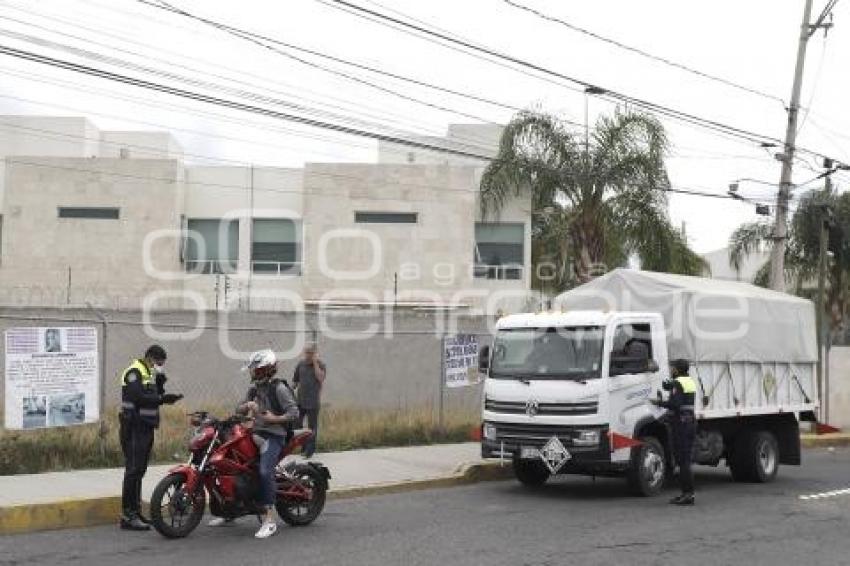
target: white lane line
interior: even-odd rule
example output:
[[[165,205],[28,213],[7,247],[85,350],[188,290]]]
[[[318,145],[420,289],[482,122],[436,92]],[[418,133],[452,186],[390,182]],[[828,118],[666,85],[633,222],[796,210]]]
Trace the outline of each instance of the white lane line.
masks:
[[[850,488],[844,488],[846,489],[841,489],[799,496],[799,500],[815,500],[846,495],[850,495]]]

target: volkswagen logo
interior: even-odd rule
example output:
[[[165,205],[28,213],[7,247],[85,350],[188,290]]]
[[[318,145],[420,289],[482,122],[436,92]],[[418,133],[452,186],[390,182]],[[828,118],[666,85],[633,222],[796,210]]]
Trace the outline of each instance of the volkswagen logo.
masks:
[[[526,402],[525,409],[526,414],[530,417],[536,416],[539,412],[539,403],[537,400],[531,399]]]

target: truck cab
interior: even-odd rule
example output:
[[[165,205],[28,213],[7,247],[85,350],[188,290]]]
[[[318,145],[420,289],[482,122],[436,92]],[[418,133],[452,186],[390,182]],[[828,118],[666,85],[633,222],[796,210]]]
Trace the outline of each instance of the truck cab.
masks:
[[[492,348],[483,352],[482,369],[487,375],[484,388],[482,456],[511,459],[518,478],[524,483],[539,484],[556,472],[601,475],[633,475],[639,491],[653,492],[660,489],[668,463],[662,446],[653,443],[634,471],[633,447],[641,446],[635,435],[645,425],[657,424],[664,411],[647,401],[660,394],[662,381],[669,376],[664,320],[656,313],[579,311],[566,313],[545,313],[512,315],[499,320]]]

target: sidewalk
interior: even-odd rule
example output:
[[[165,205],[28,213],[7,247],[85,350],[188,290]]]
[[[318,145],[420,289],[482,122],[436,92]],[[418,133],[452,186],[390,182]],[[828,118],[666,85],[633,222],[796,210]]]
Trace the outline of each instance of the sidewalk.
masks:
[[[460,484],[483,479],[506,477],[506,472],[493,463],[484,463],[480,457],[480,445],[476,443],[454,444],[350,451],[315,455],[313,459],[327,465],[332,475],[329,499]],[[99,469],[10,476],[0,476],[0,535],[7,533],[94,525],[114,522],[120,513],[120,497],[123,469]],[[148,501],[155,485],[177,463],[150,467],[143,483],[143,500]]]

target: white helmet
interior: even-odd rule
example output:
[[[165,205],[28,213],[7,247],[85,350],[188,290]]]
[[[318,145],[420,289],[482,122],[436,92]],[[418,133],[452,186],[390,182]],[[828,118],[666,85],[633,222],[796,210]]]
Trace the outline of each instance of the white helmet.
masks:
[[[259,380],[271,378],[277,372],[277,361],[275,353],[270,349],[265,349],[253,353],[249,358],[248,362],[244,368],[249,374],[252,380]]]

